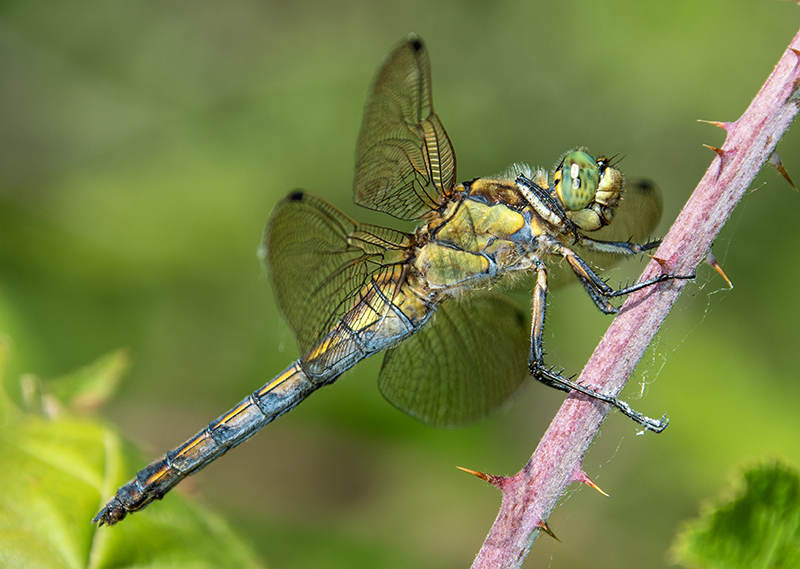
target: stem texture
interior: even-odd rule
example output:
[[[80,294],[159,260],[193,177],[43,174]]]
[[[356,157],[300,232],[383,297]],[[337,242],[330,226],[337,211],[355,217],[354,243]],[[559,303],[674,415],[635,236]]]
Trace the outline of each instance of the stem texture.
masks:
[[[663,271],[675,274],[691,274],[709,252],[712,243],[764,163],[771,157],[778,142],[797,114],[800,103],[800,35],[799,31],[769,77],[744,114],[734,123],[714,123],[727,131],[727,138],[721,149],[715,149],[715,158],[663,241],[640,279],[652,278]],[[501,509],[472,567],[478,569],[516,568],[521,566],[540,530],[546,529],[545,521],[568,485],[573,482],[590,482],[583,472],[581,462],[609,409],[608,405],[574,393],[566,400],[526,465],[513,477],[486,476],[487,480],[504,492]],[[670,280],[630,295],[577,380],[604,393],[619,394],[688,281]]]

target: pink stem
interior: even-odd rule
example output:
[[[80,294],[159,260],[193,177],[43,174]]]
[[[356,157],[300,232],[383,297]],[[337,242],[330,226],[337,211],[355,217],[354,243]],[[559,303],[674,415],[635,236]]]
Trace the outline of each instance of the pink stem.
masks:
[[[800,101],[800,36],[799,32],[745,113],[734,123],[712,123],[727,130],[727,138],[706,173],[663,241],[641,278],[652,278],[665,269],[674,274],[690,274],[704,259],[720,230],[760,169],[771,156],[778,142],[797,114]],[[580,462],[609,410],[609,405],[572,393],[562,406],[527,464],[513,477],[486,476],[486,480],[503,490],[503,499],[499,514],[472,566],[476,569],[516,568],[521,566],[544,523],[569,484],[588,481]],[[662,283],[630,295],[584,369],[578,381],[603,392],[619,394],[687,282],[683,279]]]

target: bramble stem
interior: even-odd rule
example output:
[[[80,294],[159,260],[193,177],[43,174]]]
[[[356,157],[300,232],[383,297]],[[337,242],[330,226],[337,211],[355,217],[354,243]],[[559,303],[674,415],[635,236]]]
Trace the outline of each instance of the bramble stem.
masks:
[[[640,279],[651,279],[663,271],[662,266],[672,274],[691,274],[704,259],[720,230],[760,169],[773,153],[778,142],[797,114],[800,103],[800,31],[747,110],[737,121],[730,123],[712,123],[727,130],[727,138],[702,179],[655,254],[657,260],[650,263]],[[527,464],[513,478],[492,477],[503,493],[501,509],[472,567],[478,569],[516,568],[522,565],[540,529],[569,483],[582,480],[581,461],[610,407],[573,392],[562,406]],[[598,346],[577,381],[604,393],[616,395],[621,391],[685,285],[685,280],[671,280],[631,294]]]

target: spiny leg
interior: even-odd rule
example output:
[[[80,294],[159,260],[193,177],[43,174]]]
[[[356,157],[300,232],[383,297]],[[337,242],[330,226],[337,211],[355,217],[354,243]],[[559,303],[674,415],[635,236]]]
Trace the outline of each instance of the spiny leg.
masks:
[[[644,428],[658,433],[664,430],[669,422],[665,415],[659,420],[648,417],[632,409],[629,404],[613,396],[603,394],[576,382],[545,366],[544,360],[543,337],[547,289],[547,270],[543,263],[537,266],[537,281],[533,291],[532,304],[531,344],[529,360],[529,370],[537,380],[547,385],[567,392],[574,390],[592,398],[612,405]],[[610,307],[615,313],[616,309],[604,298],[602,292],[594,290],[593,284],[596,280],[613,292],[578,256],[573,254],[586,271],[575,272],[599,308],[605,312],[604,307]],[[634,290],[638,290],[641,286],[635,285]]]
[[[641,254],[651,250],[656,249],[660,246],[662,240],[655,240],[642,244],[629,241],[612,241],[598,240],[579,234],[575,242],[588,250],[603,253],[630,256]]]
[[[670,424],[666,414],[660,419],[654,419],[632,409],[630,405],[614,396],[603,394],[593,389],[584,386],[570,379],[565,378],[560,374],[544,367],[542,363],[537,364],[531,364],[531,371],[539,381],[566,391],[574,390],[594,399],[610,404],[632,420],[646,429],[659,434]],[[538,367],[538,372],[533,368]]]
[[[693,279],[697,276],[693,273],[689,275],[680,275],[665,273],[653,278],[618,289],[614,289],[601,279],[587,263],[576,253],[568,247],[554,240],[550,245],[552,252],[565,258],[575,274],[600,310],[606,314],[616,314],[619,310],[609,303],[608,299],[621,297],[656,284],[670,280],[678,280]],[[648,246],[643,246],[632,243],[617,243],[593,241],[593,243],[607,245],[619,246],[626,245],[642,249]],[[608,250],[604,252],[621,252]]]
[[[543,337],[546,307],[547,287],[547,269],[544,263],[537,263],[537,281],[533,291],[532,302],[531,332],[529,360],[529,370],[537,380],[549,386],[567,392],[571,391],[563,382],[551,380],[547,375],[541,373],[544,369],[544,356]]]

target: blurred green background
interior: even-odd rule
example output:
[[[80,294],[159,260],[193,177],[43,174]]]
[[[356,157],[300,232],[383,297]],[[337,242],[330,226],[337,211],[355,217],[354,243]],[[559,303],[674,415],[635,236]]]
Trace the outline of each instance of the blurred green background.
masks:
[[[435,104],[458,153],[459,181],[497,172],[516,160],[551,167],[564,150],[583,144],[595,152],[623,156],[623,172],[656,180],[665,197],[664,233],[714,156],[700,144],[721,145],[724,133],[695,119],[735,120],[745,109],[798,29],[800,10],[795,2],[738,0],[663,2],[388,1],[154,2],[7,2],[0,3],[0,331],[13,339],[12,377],[26,370],[44,377],[62,374],[122,345],[129,347],[136,362],[119,395],[103,413],[156,459],[279,372],[297,356],[293,338],[278,313],[255,251],[273,205],[292,188],[305,187],[360,219],[402,227],[393,220],[352,206],[353,154],[367,88],[383,56],[411,30],[425,38],[431,53]],[[763,171],[713,249],[735,286],[734,291],[703,265],[625,392],[636,408],[653,416],[668,410],[673,423],[664,434],[637,437],[635,424],[612,412],[584,465],[610,498],[576,487],[548,521],[562,541],[538,540],[526,566],[666,567],[668,546],[681,520],[696,515],[701,500],[715,495],[742,465],[777,456],[800,464],[798,263],[800,196],[772,170]],[[498,511],[500,493],[454,468],[458,465],[497,474],[511,474],[523,466],[564,397],[540,385],[529,385],[509,407],[473,428],[445,432],[422,427],[384,402],[376,388],[379,357],[360,366],[181,487],[221,511],[257,547],[270,567],[468,567]],[[546,340],[551,362],[578,372],[609,322],[574,285],[552,294]],[[800,182],[800,140],[795,129],[778,147],[786,168]],[[640,269],[633,270],[607,272],[613,284]]]

